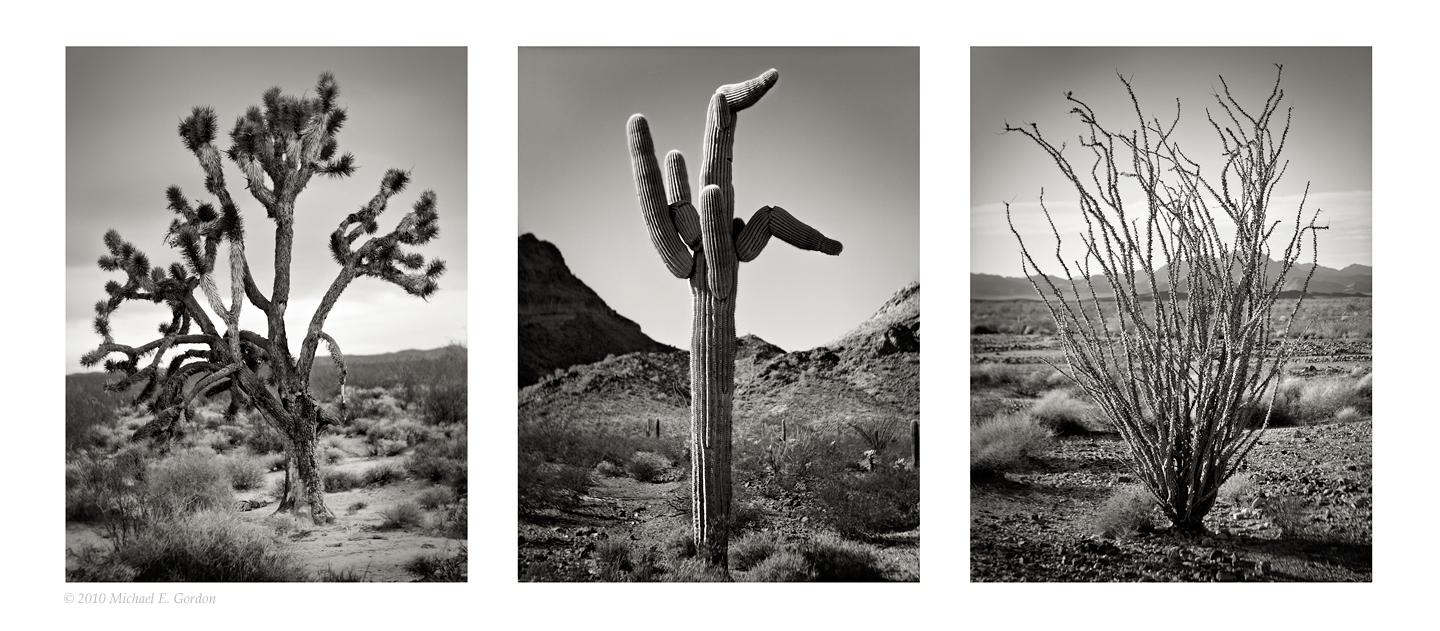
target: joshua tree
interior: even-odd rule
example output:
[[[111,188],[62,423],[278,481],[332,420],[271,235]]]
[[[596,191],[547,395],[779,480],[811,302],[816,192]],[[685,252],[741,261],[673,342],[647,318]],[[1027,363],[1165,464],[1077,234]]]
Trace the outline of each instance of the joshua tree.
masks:
[[[734,215],[731,164],[737,113],[755,104],[778,80],[778,72],[774,69],[743,83],[720,86],[711,98],[704,132],[699,215],[691,202],[690,189],[684,159],[678,151],[668,152],[663,182],[646,119],[637,113],[628,120],[627,134],[639,200],[652,241],[669,271],[677,278],[688,278],[692,289],[691,406],[692,512],[695,542],[706,558],[722,568],[726,567],[731,496],[731,430],[734,386],[735,336],[735,292],[739,262],[755,259],[773,235],[798,248],[838,255],[843,247],[792,216],[780,207],[765,206],[756,211],[748,224]]]
[[[337,421],[310,396],[310,373],[320,341],[325,342],[344,382],[345,369],[339,345],[324,329],[326,318],[349,283],[360,276],[375,276],[424,299],[437,290],[444,263],[401,248],[426,243],[438,235],[435,194],[426,190],[392,232],[355,242],[380,230],[376,218],[409,181],[409,172],[392,168],[383,175],[377,194],[361,208],[345,217],[328,239],[330,252],[340,269],[316,309],[294,355],[284,320],[290,300],[296,200],[314,175],[345,178],[356,170],[352,154],[337,155],[336,137],[346,119],[346,109],[337,106],[338,87],[331,73],[322,73],[311,98],[282,95],[278,86],[263,93],[263,107],[252,106],[234,122],[226,155],[246,178],[246,187],[275,224],[274,279],[268,296],[255,282],[245,252],[245,230],[240,210],[230,195],[215,140],[218,119],[210,107],[196,107],[178,126],[183,145],[198,159],[207,191],[219,202],[192,204],[176,185],[167,189],[168,208],[176,214],[166,233],[166,243],[179,251],[182,261],[151,269],[149,258],[111,229],[103,238],[109,253],[98,260],[102,270],[124,272],[124,282],[109,281],[104,288],[110,297],[97,303],[94,329],[104,340],[81,360],[88,367],[104,361],[105,370],[122,376],[106,388],[120,392],[142,383],[134,402],[156,414],[133,438],[169,442],[199,395],[224,392],[255,405],[288,444],[285,492],[278,510],[287,511],[308,505],[315,524],[332,522],[335,515],[325,506],[315,450],[319,427]],[[109,316],[128,300],[165,303],[172,315],[159,325],[159,338],[135,347],[114,341]],[[247,301],[263,315],[268,331],[263,335],[241,327],[240,314]],[[216,284],[217,262],[229,268],[229,305]],[[221,247],[229,248],[227,259],[216,258]],[[204,302],[194,294],[200,287]]]
[[[1089,131],[1078,140],[1094,161],[1090,173],[1082,176],[1034,124],[1004,129],[1026,135],[1049,154],[1075,188],[1086,227],[1079,236],[1085,246],[1084,260],[1067,263],[1056,246],[1056,258],[1065,280],[1044,275],[1011,222],[1022,253],[1022,266],[1056,321],[1069,369],[1063,372],[1091,395],[1130,446],[1135,471],[1179,532],[1203,532],[1202,519],[1213,506],[1219,486],[1234,473],[1267,426],[1279,376],[1291,352],[1282,340],[1301,303],[1297,300],[1283,331],[1272,331],[1272,313],[1303,248],[1305,233],[1310,235],[1311,265],[1298,289],[1303,297],[1315,265],[1315,214],[1304,220],[1304,197],[1295,212],[1293,229],[1276,234],[1281,222],[1269,219],[1269,203],[1285,167],[1279,158],[1289,129],[1289,109],[1278,137],[1272,130],[1283,94],[1278,70],[1274,88],[1259,113],[1247,112],[1232,98],[1222,76],[1223,96],[1216,94],[1223,122],[1206,112],[1226,159],[1218,172],[1202,170],[1172,139],[1180,114],[1168,125],[1144,116],[1129,82],[1122,76],[1139,122],[1139,130],[1117,133],[1099,125],[1091,108],[1070,93],[1065,96]],[[1122,205],[1121,182],[1134,181],[1143,197],[1139,208]],[[1114,291],[1114,307],[1101,307],[1095,267]],[[1043,202],[1041,206],[1058,242],[1062,238]],[[1278,261],[1270,260],[1276,246],[1283,248]],[[1235,237],[1223,237],[1221,222]]]

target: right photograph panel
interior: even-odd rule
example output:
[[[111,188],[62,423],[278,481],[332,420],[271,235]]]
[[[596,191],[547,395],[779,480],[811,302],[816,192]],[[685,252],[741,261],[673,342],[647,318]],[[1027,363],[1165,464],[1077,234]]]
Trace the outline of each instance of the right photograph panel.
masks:
[[[1372,504],[1372,57],[1370,48],[971,48],[971,580],[977,582],[1371,582]]]

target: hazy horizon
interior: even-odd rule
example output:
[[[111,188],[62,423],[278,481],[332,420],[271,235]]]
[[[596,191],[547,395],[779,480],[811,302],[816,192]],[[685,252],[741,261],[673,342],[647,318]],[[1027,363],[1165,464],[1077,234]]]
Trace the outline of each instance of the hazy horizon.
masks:
[[[649,338],[680,348],[689,348],[691,299],[688,282],[669,275],[652,245],[637,199],[624,129],[631,114],[644,113],[652,131],[659,160],[672,148],[684,153],[695,192],[707,102],[718,86],[748,80],[774,67],[780,79],[759,103],[739,114],[734,152],[735,215],[746,220],[762,205],[780,206],[845,247],[838,257],[803,251],[774,239],[757,259],[739,267],[736,334],[754,334],[786,350],[808,349],[833,341],[875,313],[899,289],[919,279],[919,49],[913,48],[520,48],[519,53],[519,203],[517,236],[528,232],[560,249],[569,268],[614,310],[638,323]]]
[[[1304,205],[1306,217],[1321,208],[1318,224],[1330,228],[1319,232],[1319,264],[1337,270],[1353,264],[1372,265],[1372,73],[1370,48],[1157,48],[971,48],[971,272],[1014,277],[1023,276],[1017,242],[1005,220],[1004,203],[1010,202],[1017,227],[1046,273],[1059,273],[1053,254],[1055,240],[1038,204],[1041,191],[1063,238],[1067,261],[1078,259],[1082,249],[1075,235],[1083,228],[1073,185],[1061,175],[1053,159],[1028,138],[1018,133],[1002,134],[1005,124],[1035,124],[1052,144],[1068,143],[1065,155],[1084,179],[1094,158],[1076,140],[1085,129],[1064,95],[1069,91],[1092,108],[1101,124],[1121,132],[1136,128],[1135,111],[1116,72],[1129,79],[1147,120],[1155,116],[1168,125],[1176,115],[1176,99],[1180,101],[1180,121],[1175,136],[1182,148],[1213,175],[1222,163],[1220,144],[1206,118],[1205,110],[1223,118],[1213,95],[1223,93],[1222,76],[1240,106],[1257,113],[1275,84],[1276,63],[1283,64],[1281,110],[1295,108],[1281,159],[1290,162],[1270,202],[1270,216],[1291,225],[1308,181],[1310,189]],[[1301,261],[1310,262],[1308,237]],[[1278,137],[1283,118],[1273,128]]]
[[[353,153],[359,168],[348,178],[313,177],[297,200],[292,290],[286,318],[294,353],[317,304],[339,269],[324,244],[339,222],[374,196],[384,172],[390,168],[410,169],[411,181],[379,218],[380,235],[390,231],[425,190],[436,191],[440,237],[412,251],[447,263],[437,291],[426,302],[375,278],[358,278],[347,288],[324,325],[346,355],[364,355],[466,342],[467,268],[467,50],[463,48],[68,48],[66,52],[66,209],[65,214],[66,374],[81,371],[79,356],[97,347],[102,338],[91,329],[95,302],[105,298],[104,283],[124,274],[99,270],[95,260],[106,252],[101,238],[111,227],[162,267],[181,258],[162,240],[173,213],[166,208],[165,188],[176,184],[192,202],[213,201],[195,157],[185,149],[175,128],[194,106],[212,106],[219,127],[215,144],[222,152],[230,146],[229,127],[273,85],[290,95],[311,94],[322,71],[333,72],[349,117],[338,136],[339,151]],[[245,178],[224,158],[227,184],[247,225],[247,258],[263,292],[269,294],[273,276],[274,223],[245,188]],[[117,343],[137,345],[156,339],[155,326],[170,316],[166,307],[127,300],[110,319]],[[241,326],[264,335],[267,328],[257,308],[245,304]],[[216,276],[222,292],[229,290],[228,273]]]

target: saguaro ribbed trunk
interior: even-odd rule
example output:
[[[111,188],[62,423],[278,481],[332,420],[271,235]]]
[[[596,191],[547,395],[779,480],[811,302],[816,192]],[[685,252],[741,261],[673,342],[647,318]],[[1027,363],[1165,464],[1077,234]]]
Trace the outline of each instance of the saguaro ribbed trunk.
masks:
[[[663,182],[646,119],[639,113],[631,117],[626,128],[639,199],[653,243],[669,271],[678,278],[688,278],[692,287],[693,317],[691,352],[691,394],[692,514],[695,541],[702,557],[724,569],[728,559],[728,533],[731,499],[731,433],[734,388],[735,330],[735,299],[739,262],[754,260],[773,236],[800,248],[838,256],[843,247],[777,207],[761,207],[748,224],[734,217],[731,169],[736,113],[756,103],[779,78],[773,69],[752,80],[719,87],[710,100],[704,143],[699,211],[691,204],[689,183],[683,156],[676,150],[666,155],[666,174]]]

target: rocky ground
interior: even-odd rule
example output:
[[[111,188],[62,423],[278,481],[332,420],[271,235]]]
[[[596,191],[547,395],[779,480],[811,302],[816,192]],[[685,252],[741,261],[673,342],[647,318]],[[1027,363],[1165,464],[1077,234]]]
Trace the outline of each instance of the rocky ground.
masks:
[[[1373,511],[1371,419],[1368,412],[1310,425],[1269,429],[1248,457],[1235,485],[1245,491],[1221,500],[1206,518],[1207,536],[1190,536],[1167,531],[1167,521],[1157,515],[1151,527],[1128,536],[1111,539],[1098,537],[1092,524],[1103,503],[1117,488],[1138,485],[1129,466],[1129,449],[1116,433],[1100,433],[1060,438],[1055,448],[1033,456],[1027,464],[996,479],[978,480],[971,488],[971,576],[974,581],[1062,581],[1214,582],[1372,581],[1371,554]],[[1368,341],[1318,340],[1305,342],[1286,374],[1296,379],[1368,373],[1371,359]],[[1040,364],[1043,360],[1060,361],[1058,344],[1050,337],[983,335],[972,337],[972,367],[987,364]],[[1002,388],[971,394],[974,410],[1019,412],[1029,407],[1047,386],[1041,384],[1034,393]]]
[[[1165,531],[1157,519],[1156,530],[1113,541],[1094,536],[1090,526],[1094,513],[1114,488],[1135,482],[1126,465],[1129,450],[1117,436],[1069,438],[1035,465],[1034,471],[1007,474],[1005,481],[971,487],[972,537],[971,551],[972,581],[1238,581],[1263,582],[1371,580],[1371,557],[1373,489],[1371,483],[1371,421],[1270,430],[1250,455],[1247,470],[1259,501],[1217,504],[1205,521],[1210,536],[1191,537]],[[1294,506],[1268,505],[1266,499],[1298,498]]]

